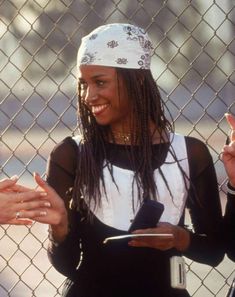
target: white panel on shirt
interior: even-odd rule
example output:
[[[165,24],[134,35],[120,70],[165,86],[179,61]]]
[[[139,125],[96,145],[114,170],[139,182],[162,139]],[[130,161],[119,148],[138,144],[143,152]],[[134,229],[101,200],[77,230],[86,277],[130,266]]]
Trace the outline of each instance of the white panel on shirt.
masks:
[[[168,222],[172,224],[177,225],[183,213],[188,192],[189,182],[184,177],[180,168],[181,167],[188,178],[189,176],[189,170],[188,159],[185,140],[184,136],[177,134],[171,134],[170,138],[171,144],[170,149],[166,157],[164,164],[160,167],[170,189],[172,197],[158,169],[154,170],[154,177],[157,184],[157,195],[158,201],[165,205],[164,211],[161,217],[160,221],[164,222]],[[135,182],[132,187],[134,173],[130,170],[124,169],[113,165],[113,176],[118,188],[116,186],[112,181],[111,175],[106,165],[104,168],[104,180],[106,188],[107,197],[102,189],[101,205],[95,208],[93,202],[90,208],[97,218],[105,224],[118,229],[127,231],[140,205],[137,199],[137,188]],[[75,137],[74,139],[78,144],[80,140],[80,137]],[[174,159],[173,155],[177,157],[178,163]],[[132,190],[134,195],[132,197]]]

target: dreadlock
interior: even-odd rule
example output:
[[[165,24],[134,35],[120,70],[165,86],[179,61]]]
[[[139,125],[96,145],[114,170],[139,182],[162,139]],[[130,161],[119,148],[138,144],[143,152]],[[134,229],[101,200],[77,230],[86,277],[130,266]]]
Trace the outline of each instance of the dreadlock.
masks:
[[[139,148],[138,152],[138,156],[134,155],[133,144],[130,145],[130,160],[133,162],[135,170],[134,180],[136,181],[138,192],[138,199],[141,200],[147,197],[151,197],[156,200],[156,185],[154,180],[152,162],[152,136],[149,127],[150,120],[154,123],[159,134],[161,143],[165,142],[164,136],[166,131],[172,131],[172,126],[166,118],[164,114],[164,103],[150,70],[140,69],[132,69],[116,68],[118,80],[122,79],[126,88],[127,96],[131,102],[132,110],[131,125],[131,131],[135,133]],[[106,158],[106,142],[111,132],[109,126],[102,126],[97,124],[94,117],[82,100],[81,95],[81,88],[78,84],[78,111],[80,118],[79,126],[82,137],[82,141],[79,146],[79,155],[77,167],[77,176],[75,184],[75,196],[77,200],[82,194],[87,196],[89,203],[94,199],[95,205],[101,200],[100,181],[105,189],[105,185],[103,175],[103,165]],[[111,168],[110,172],[113,180],[115,183]],[[164,153],[159,150],[159,154]]]

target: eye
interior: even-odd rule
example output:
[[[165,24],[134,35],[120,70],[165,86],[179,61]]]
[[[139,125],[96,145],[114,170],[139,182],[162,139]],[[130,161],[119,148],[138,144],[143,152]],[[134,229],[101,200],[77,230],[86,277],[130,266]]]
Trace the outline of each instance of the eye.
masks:
[[[103,86],[105,82],[102,80],[96,80],[96,82],[97,86],[102,87]]]

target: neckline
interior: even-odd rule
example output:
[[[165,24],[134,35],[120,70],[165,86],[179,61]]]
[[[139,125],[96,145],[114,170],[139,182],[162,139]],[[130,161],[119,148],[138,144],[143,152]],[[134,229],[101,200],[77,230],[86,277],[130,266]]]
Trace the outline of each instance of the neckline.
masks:
[[[174,135],[176,134],[171,133],[170,135],[169,142],[165,143],[157,144],[152,144],[152,146],[156,147],[160,145],[168,145],[167,151],[164,159],[160,166],[155,169],[154,168],[154,172],[158,171],[161,167],[168,163],[171,164],[172,162],[172,149],[174,152]],[[111,164],[112,166],[113,167],[120,171],[125,172],[133,173],[134,171],[133,169],[129,169],[118,165],[114,163],[114,164],[107,159],[105,159],[104,162],[104,168],[110,165],[107,164]],[[130,149],[130,145],[128,146],[123,144],[107,143],[110,147],[118,148],[128,150]],[[135,147],[133,148],[135,149],[139,148],[137,147],[139,146]],[[118,151],[117,152],[118,154]],[[120,152],[121,154],[121,151]]]
[[[131,144],[117,143],[106,141],[105,143],[108,145],[113,146],[117,146],[121,147],[128,148],[132,147],[137,149],[137,148],[141,146],[137,144]],[[169,141],[165,142],[157,143],[152,143],[152,146],[165,145],[169,145],[170,142],[171,144],[174,137],[175,133],[170,132],[169,135]]]

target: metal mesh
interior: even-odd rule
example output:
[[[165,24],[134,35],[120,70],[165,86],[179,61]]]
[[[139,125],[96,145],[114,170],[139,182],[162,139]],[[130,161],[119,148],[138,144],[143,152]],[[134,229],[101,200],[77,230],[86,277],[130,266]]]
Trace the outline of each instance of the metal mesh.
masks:
[[[32,175],[34,171],[44,174],[47,158],[54,145],[65,137],[76,131],[76,53],[82,36],[101,24],[115,22],[130,22],[143,27],[148,31],[155,44],[152,71],[175,122],[176,131],[199,138],[206,142],[212,154],[218,177],[222,203],[224,207],[226,175],[219,156],[229,130],[222,115],[229,110],[235,114],[234,97],[234,53],[235,49],[234,32],[234,1],[230,0],[167,1],[145,0],[120,1],[110,0],[89,1],[73,0],[0,0],[0,120],[1,138],[0,147],[1,179],[16,174],[20,177],[20,182],[30,186],[34,186]],[[44,297],[60,296],[64,277],[52,268],[46,256],[47,238],[47,226],[36,223],[31,227],[19,227],[4,225],[0,226],[0,296],[23,297],[31,296]],[[187,286],[191,296],[225,296],[234,274],[234,264],[225,256],[224,261],[216,268],[196,263],[187,259]]]

